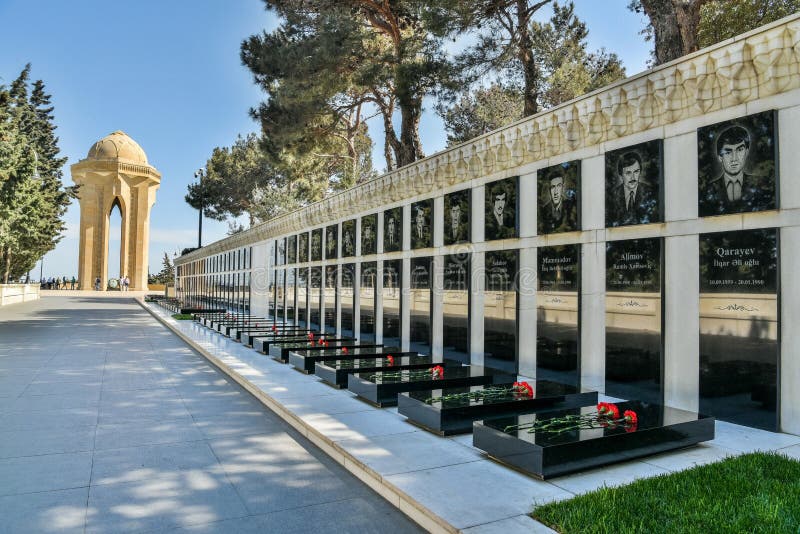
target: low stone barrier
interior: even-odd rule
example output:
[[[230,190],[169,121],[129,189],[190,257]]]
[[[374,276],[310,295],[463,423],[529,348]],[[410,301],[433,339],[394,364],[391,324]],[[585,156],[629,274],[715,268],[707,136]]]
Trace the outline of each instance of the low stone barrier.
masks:
[[[39,284],[0,284],[0,306],[2,306],[39,299],[40,295],[40,289]]]

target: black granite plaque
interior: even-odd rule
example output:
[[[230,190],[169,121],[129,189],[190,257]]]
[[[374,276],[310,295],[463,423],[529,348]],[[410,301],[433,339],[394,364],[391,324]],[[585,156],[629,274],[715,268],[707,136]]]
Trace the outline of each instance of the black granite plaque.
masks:
[[[340,307],[341,313],[341,323],[342,335],[347,336],[354,336],[354,310],[355,264],[350,263],[341,265],[341,281],[340,292],[341,303]]]
[[[467,189],[448,194],[444,196],[444,234],[443,232],[444,245],[451,245],[470,241],[471,190]]]
[[[517,237],[518,217],[518,177],[514,177],[487,183],[485,187],[485,241]]]
[[[662,330],[663,302],[661,290],[662,268],[662,240],[658,238],[608,242],[606,250],[606,394],[619,398],[644,400],[648,402],[661,403],[663,398],[663,347]]]
[[[402,244],[403,212],[401,206],[384,211],[384,225],[383,230],[384,252],[392,252],[401,250]]]
[[[580,230],[580,221],[579,217],[580,209],[579,189],[580,185],[580,161],[571,161],[541,169],[537,173],[537,178],[539,191],[538,216],[538,235]]]
[[[308,317],[308,283],[309,281],[308,268],[297,268],[297,324],[301,326],[306,327],[308,324],[307,315]]]
[[[298,235],[298,262],[300,263],[309,262],[309,233],[306,232]]]
[[[323,229],[319,228],[311,231],[310,245],[311,251],[310,257],[311,261],[322,261],[322,245]]]
[[[469,364],[470,360],[470,337],[469,320],[471,257],[468,253],[443,256],[443,354],[445,358]]]
[[[433,246],[433,199],[429,199],[411,204],[411,249],[428,248]]]
[[[296,286],[297,282],[296,277],[296,269],[292,268],[288,268],[286,271],[286,301],[285,314],[286,324],[294,324],[296,320],[296,311],[297,303],[296,305],[297,293]]]
[[[342,222],[342,258],[355,256],[356,250],[355,244],[356,242],[355,238],[356,236],[355,231],[356,219],[346,221]]]
[[[377,253],[377,228],[378,214],[371,214],[361,218],[361,255],[363,256]]]
[[[698,184],[699,216],[707,216],[777,209],[777,178],[778,146],[775,126],[777,114],[773,111],[768,111],[700,128],[697,132],[698,144]]]
[[[580,245],[564,245],[537,248],[538,263],[537,276],[538,281],[537,294],[537,347],[536,356],[537,376],[578,387],[580,383],[579,361],[580,275]]]
[[[285,265],[286,261],[286,238],[281,238],[277,240],[277,252],[276,265]]]
[[[359,317],[360,331],[359,340],[366,341],[375,341],[375,329],[376,325],[375,320],[376,298],[377,262],[365,262],[361,264],[359,295],[360,313]]]
[[[402,260],[383,261],[383,279],[382,294],[383,302],[382,306],[383,314],[383,341],[384,345],[395,345],[399,346],[401,343],[401,303],[402,281]]]
[[[700,237],[700,410],[721,419],[748,426],[777,431],[779,335],[778,260],[778,232],[774,228],[705,234]]]
[[[663,220],[662,206],[663,174],[662,140],[656,140],[608,152],[605,156],[605,198],[606,227],[611,227],[659,222]]]
[[[309,315],[310,319],[309,324],[310,328],[317,330],[322,330],[323,326],[321,322],[321,318],[320,311],[322,307],[322,298],[323,272],[321,267],[314,267],[310,268],[309,283],[310,288],[309,305],[310,310]]]
[[[337,271],[337,266],[328,264],[325,268],[324,307],[324,333],[336,333],[336,327]]]
[[[486,289],[484,295],[484,366],[514,373],[518,370],[517,318],[518,306],[518,251],[493,251],[485,253]]]
[[[297,262],[297,235],[292,235],[287,238],[287,264],[293,264]]]
[[[338,256],[337,240],[338,234],[338,225],[331,225],[326,227],[325,238],[325,259],[336,259]]]
[[[430,354],[431,344],[431,281],[432,257],[418,257],[410,259],[410,293],[409,297],[410,313],[410,349],[423,354]]]

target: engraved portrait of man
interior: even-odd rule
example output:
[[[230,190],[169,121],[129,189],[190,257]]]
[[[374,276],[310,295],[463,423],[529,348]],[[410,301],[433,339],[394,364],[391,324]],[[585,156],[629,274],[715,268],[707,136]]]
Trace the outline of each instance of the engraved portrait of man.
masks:
[[[775,152],[773,112],[766,112],[698,129],[699,174],[698,183],[699,216],[706,216],[776,209]]]
[[[393,244],[396,243],[396,222],[394,218],[390,217],[388,221],[388,225],[387,234],[389,243]]]
[[[461,217],[461,207],[459,204],[455,204],[450,207],[451,229],[451,236],[453,240],[457,240],[459,238],[459,234]]]
[[[425,212],[424,207],[418,206],[416,210],[416,214],[415,218],[417,237],[419,239],[423,239],[425,230]]]
[[[656,140],[606,153],[606,226],[619,226],[653,223],[661,221],[660,193],[661,173],[661,140]]]
[[[504,221],[506,201],[506,192],[501,192],[503,193],[496,194],[494,198],[494,203],[493,214],[497,223],[500,227],[504,226]]]

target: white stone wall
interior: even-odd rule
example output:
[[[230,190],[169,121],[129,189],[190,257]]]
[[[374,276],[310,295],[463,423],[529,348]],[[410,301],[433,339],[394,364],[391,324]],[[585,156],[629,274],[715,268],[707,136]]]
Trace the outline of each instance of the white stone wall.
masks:
[[[378,268],[384,260],[403,258],[403,283],[407,293],[409,257],[433,255],[432,352],[438,356],[442,350],[442,256],[467,249],[472,253],[473,272],[482,269],[485,251],[518,249],[523,285],[519,298],[519,375],[534,378],[536,370],[536,283],[537,247],[568,244],[581,244],[581,377],[583,386],[603,392],[605,380],[605,246],[608,241],[664,237],[664,398],[667,405],[696,410],[699,403],[699,235],[711,232],[778,227],[780,238],[780,407],[781,429],[800,434],[800,335],[794,325],[800,324],[800,199],[800,72],[800,17],[793,17],[630,79],[442,153],[296,213],[291,221],[283,217],[214,247],[236,246],[249,238],[265,250],[270,240],[378,212]],[[698,218],[697,128],[769,110],[778,110],[776,132],[779,145],[779,210]],[[664,140],[664,222],[605,229],[605,152],[656,139]],[[537,236],[537,169],[572,160],[581,160],[581,231]],[[484,187],[487,182],[519,175],[519,238],[484,242]],[[472,189],[472,244],[442,247],[443,195],[462,189]],[[434,249],[410,251],[410,204],[434,198]],[[483,277],[474,278],[470,315],[472,362],[481,363],[483,356]],[[403,251],[382,254],[384,209],[403,206]],[[376,319],[377,341],[382,340],[381,294],[379,286]],[[403,306],[403,347],[408,346],[408,306]],[[265,261],[254,249],[254,271]],[[336,262],[347,263],[363,261],[358,257]],[[306,264],[312,266],[335,263],[330,261]]]
[[[40,295],[39,291],[40,289],[40,284],[0,284],[0,306],[2,306],[39,299]]]

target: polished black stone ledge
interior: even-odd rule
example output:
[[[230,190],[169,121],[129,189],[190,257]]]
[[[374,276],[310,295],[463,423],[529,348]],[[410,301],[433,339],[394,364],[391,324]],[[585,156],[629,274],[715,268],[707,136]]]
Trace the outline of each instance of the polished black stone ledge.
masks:
[[[370,344],[362,345],[356,340],[352,338],[346,337],[337,338],[333,337],[329,338],[325,337],[328,346],[322,346],[314,339],[314,346],[307,340],[300,342],[284,342],[271,344],[269,348],[269,356],[282,363],[288,363],[289,353],[293,351],[303,350],[318,351],[335,349],[344,347],[353,348],[360,346],[367,347],[378,347],[383,346],[378,344]]]
[[[435,362],[431,356],[410,353],[397,352],[392,354],[395,359],[391,366],[385,357],[342,359],[317,361],[315,365],[315,374],[328,384],[338,388],[346,388],[348,383],[348,375],[355,373],[375,372],[390,369],[394,370],[411,369],[426,369],[438,364],[445,365],[444,363]]]
[[[473,421],[477,420],[522,413],[533,413],[543,410],[550,410],[556,407],[578,407],[597,403],[597,391],[580,390],[574,386],[545,380],[540,380],[531,384],[534,390],[534,396],[530,398],[526,396],[512,394],[502,398],[470,399],[466,398],[446,399],[428,403],[429,399],[481,390],[491,386],[477,386],[417,391],[402,393],[398,396],[398,412],[407,417],[410,422],[439,435],[448,435],[472,432]]]
[[[474,422],[472,445],[487,452],[490,457],[536,477],[544,479],[686,447],[715,438],[715,418],[691,412],[638,401],[617,403],[621,413],[629,409],[638,413],[638,425],[627,429],[622,425],[614,427],[568,431],[558,434],[539,431],[532,433],[525,429],[508,429],[509,426],[568,415],[593,412],[596,408],[593,404],[582,408],[549,411]]]
[[[378,358],[384,358],[388,355],[395,357],[399,355],[416,355],[416,352],[403,353],[399,347],[394,347],[372,346],[364,344],[358,344],[357,348],[349,349],[346,354],[342,349],[329,347],[325,350],[309,351],[305,350],[289,352],[289,363],[297,369],[307,374],[315,373],[314,372],[316,362],[335,360],[350,360],[367,357]]]
[[[367,372],[350,374],[348,378],[348,389],[364,400],[376,406],[395,406],[398,401],[398,394],[403,392],[488,384],[510,384],[515,380],[512,375],[479,366],[444,366],[444,375],[440,378],[434,378],[430,376],[412,378],[407,371],[403,371],[399,377],[383,376],[392,371],[380,372]]]

